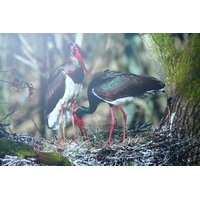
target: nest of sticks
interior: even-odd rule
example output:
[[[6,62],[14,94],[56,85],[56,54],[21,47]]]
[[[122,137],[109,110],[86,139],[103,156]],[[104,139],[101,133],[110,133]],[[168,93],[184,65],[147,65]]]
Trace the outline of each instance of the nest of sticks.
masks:
[[[5,131],[2,125],[0,125],[0,137],[16,140],[30,145],[34,147],[34,149],[42,151],[59,152],[69,160],[74,166],[183,166],[200,165],[200,134],[191,138],[180,138],[171,130],[166,130],[161,132],[153,131],[150,124],[140,124],[136,123],[134,129],[127,131],[127,136],[126,143],[122,143],[122,129],[118,128],[114,130],[112,142],[110,146],[107,146],[107,142],[108,132],[104,132],[100,129],[90,128],[90,141],[84,141],[80,136],[76,145],[72,140],[68,140],[64,143],[60,143],[55,137],[49,140],[42,138],[37,139],[32,137],[25,133],[17,134],[10,134]],[[18,166],[20,165],[37,166],[38,164],[33,161],[28,160],[14,156],[7,155],[3,158],[0,158],[1,165],[7,166],[12,165]]]

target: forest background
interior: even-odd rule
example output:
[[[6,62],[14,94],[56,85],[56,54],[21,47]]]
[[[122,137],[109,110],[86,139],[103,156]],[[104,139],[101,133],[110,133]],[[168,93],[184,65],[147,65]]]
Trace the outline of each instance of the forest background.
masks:
[[[13,111],[16,111],[2,123],[11,125],[6,127],[8,132],[15,133],[20,133],[25,132],[35,137],[43,136],[49,138],[54,134],[61,138],[61,130],[54,132],[47,128],[44,117],[44,109],[45,105],[44,98],[44,93],[48,77],[53,70],[67,60],[66,53],[66,47],[69,42],[76,42],[81,48],[84,61],[87,68],[90,74],[84,78],[84,87],[77,100],[76,106],[83,105],[88,107],[87,94],[87,87],[91,80],[99,73],[107,69],[112,70],[132,73],[140,75],[150,75],[162,80],[162,76],[156,68],[150,58],[142,40],[139,34],[133,33],[69,33],[71,34],[63,33],[21,33],[11,34],[1,33],[0,39],[0,118]],[[167,94],[158,94],[147,96],[143,98],[136,98],[136,102],[128,102],[122,105],[128,116],[128,128],[132,128],[136,121],[140,123],[144,123],[148,122],[153,123],[154,127],[158,124],[164,112],[167,102]],[[93,116],[87,114],[84,118],[86,126],[108,129],[110,120],[110,114],[108,105],[101,103]],[[171,34],[172,41],[177,49],[183,50],[189,38],[190,34]],[[122,126],[122,120],[121,113],[116,109],[117,122],[119,126]],[[72,134],[71,122],[67,122],[67,130],[69,138]]]

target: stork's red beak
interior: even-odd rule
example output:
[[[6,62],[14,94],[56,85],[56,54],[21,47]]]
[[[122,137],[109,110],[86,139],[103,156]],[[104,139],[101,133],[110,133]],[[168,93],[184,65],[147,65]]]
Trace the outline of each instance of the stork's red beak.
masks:
[[[80,62],[83,69],[87,75],[89,74],[84,64],[81,53],[77,53],[76,56],[79,61]]]
[[[75,114],[73,114],[74,118],[74,119],[76,122],[77,123],[83,137],[85,135],[87,140],[88,140],[87,133],[86,134],[86,129],[84,128],[84,124],[82,119],[78,118],[79,117]]]

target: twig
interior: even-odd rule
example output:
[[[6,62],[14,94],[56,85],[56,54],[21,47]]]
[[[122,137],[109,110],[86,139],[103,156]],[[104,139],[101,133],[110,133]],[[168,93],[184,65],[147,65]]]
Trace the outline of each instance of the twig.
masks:
[[[1,122],[14,113],[17,109],[14,109],[14,110],[7,114],[3,117],[0,119],[0,123]]]
[[[17,54],[14,54],[14,57],[24,63],[30,66],[35,69],[39,68],[38,67],[36,64],[29,60]]]
[[[42,135],[40,130],[37,125],[32,118],[31,119],[39,133]]]
[[[34,53],[33,49],[32,49],[31,45],[29,45],[28,41],[27,41],[23,35],[24,34],[18,34],[20,40],[26,49],[32,54]]]
[[[3,82],[11,84],[13,87],[13,83],[9,82],[10,81],[0,80],[0,82]]]

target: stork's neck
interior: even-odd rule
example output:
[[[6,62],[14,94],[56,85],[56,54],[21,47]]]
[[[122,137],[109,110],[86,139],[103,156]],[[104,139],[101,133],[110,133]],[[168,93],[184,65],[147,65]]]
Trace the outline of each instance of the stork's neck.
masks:
[[[97,98],[92,92],[92,89],[91,84],[88,88],[88,95],[89,107],[85,107],[83,106],[79,107],[77,112],[76,113],[79,118],[83,118],[81,117],[86,114],[91,114],[95,112],[99,103],[102,102],[102,99]]]
[[[69,57],[71,61],[74,65],[78,66],[79,62],[79,61],[74,55],[70,54]]]
[[[102,102],[102,99],[97,98],[92,92],[92,87],[89,86],[88,89],[88,94],[89,108],[88,106],[87,111],[88,109],[87,114],[91,114],[96,111],[97,107],[100,102]]]
[[[98,104],[98,103],[93,102],[91,105],[91,102],[89,107],[86,107],[82,106],[81,109],[82,115],[87,114],[91,114],[95,112],[97,108]]]
[[[99,101],[89,101],[89,107],[81,106],[76,108],[75,114],[81,119],[83,115],[87,114],[91,114],[94,113],[97,108],[97,107],[99,103]]]

